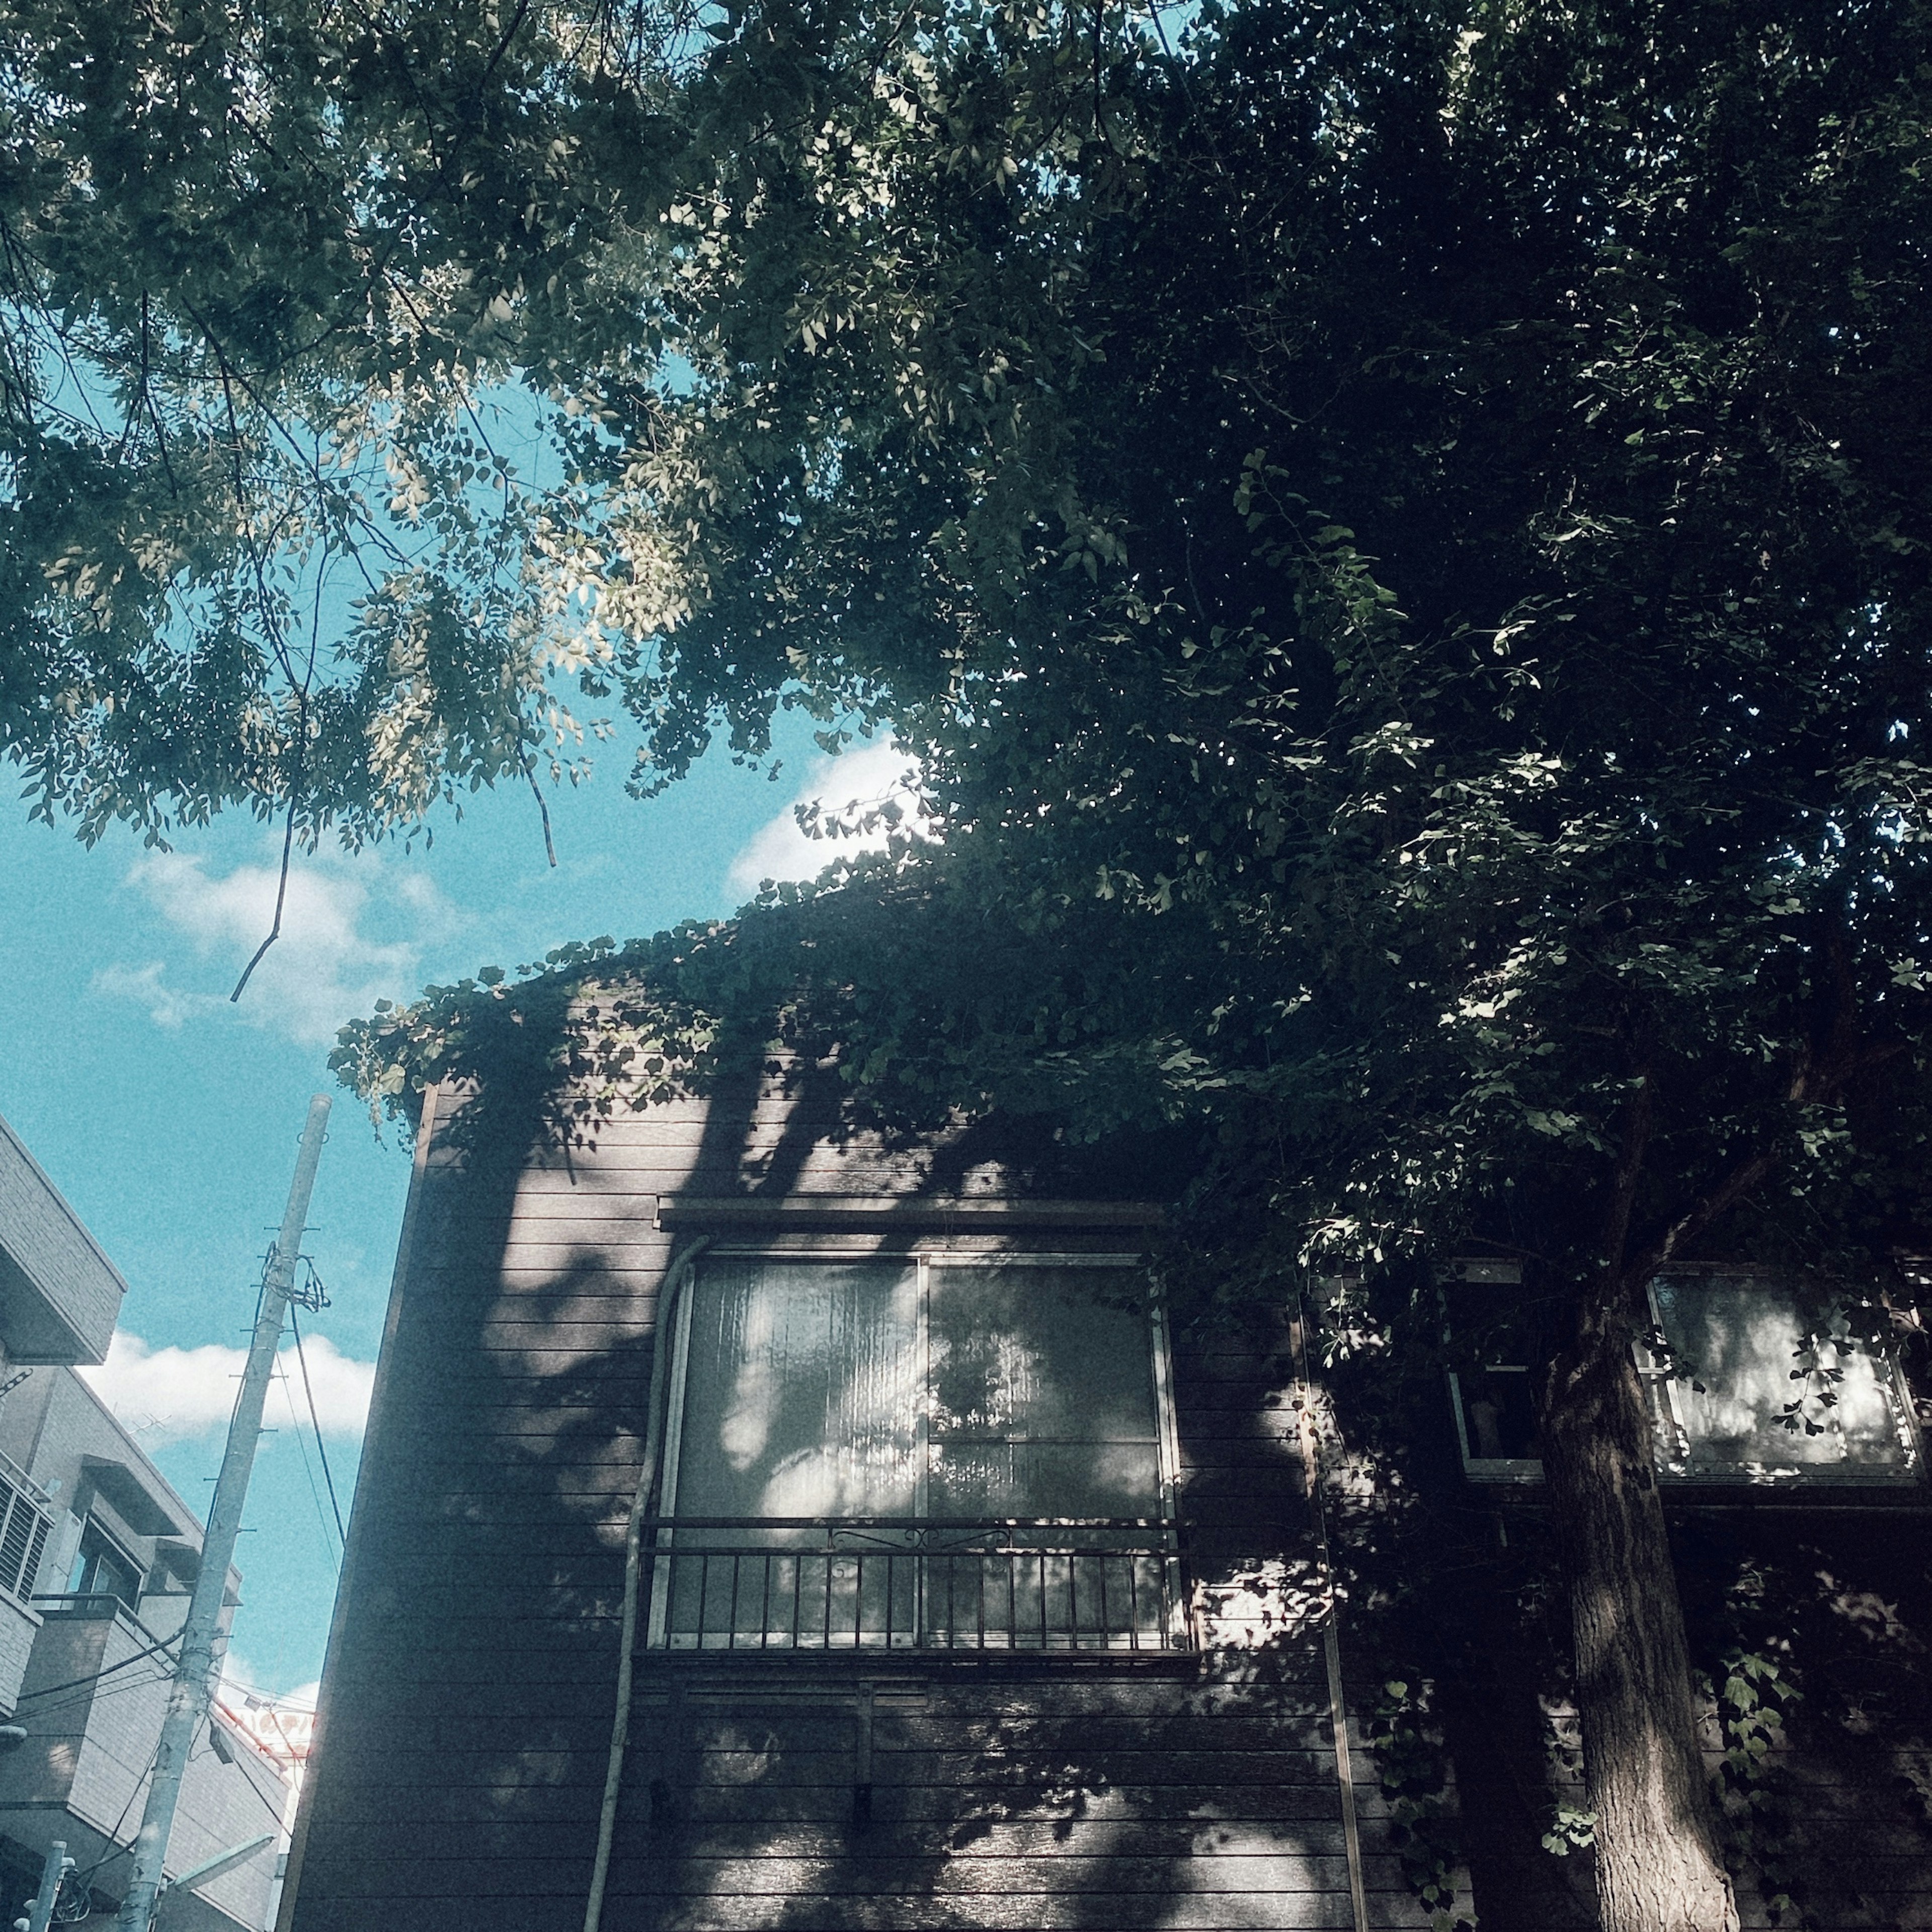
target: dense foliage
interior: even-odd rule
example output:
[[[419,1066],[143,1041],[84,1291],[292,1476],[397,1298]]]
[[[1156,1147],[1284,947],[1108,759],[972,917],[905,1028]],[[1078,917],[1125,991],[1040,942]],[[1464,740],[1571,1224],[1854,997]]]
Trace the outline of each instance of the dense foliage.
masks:
[[[556,683],[586,648],[579,626],[560,622],[526,560],[560,477],[545,398],[512,385],[512,296],[570,273],[582,211],[524,222],[529,181],[557,140],[559,42],[538,22],[471,8],[405,7],[378,21],[330,5],[58,4],[8,8],[0,110],[0,749],[22,773],[39,815],[66,814],[90,840],[118,818],[158,836],[232,805],[280,814],[310,839],[333,824],[352,842],[410,824],[457,788],[572,762],[582,734]]]
[[[1640,1139],[1628,1216],[1654,1248],[1764,1188],[1801,1190],[1786,1234],[1817,1259],[1882,1248],[1912,1222],[1918,1046],[1925,1018],[1926,579],[1925,21],[1918,9],[1210,9],[1172,44],[1158,19],[1006,8],[954,16],[732,11],[653,131],[656,166],[618,163],[618,113],[574,122],[561,204],[611,208],[572,307],[532,298],[523,351],[578,403],[574,524],[556,529],[547,561],[596,604],[605,687],[629,704],[661,773],[677,771],[722,717],[750,745],[776,701],[810,701],[835,730],[888,722],[920,763],[944,842],[907,851],[891,893],[1009,933],[965,980],[892,967],[903,940],[853,918],[833,981],[862,988],[862,1072],[968,1100],[1068,1106],[1090,1120],[1208,1109],[1276,1168],[1298,1251],[1370,1258],[1490,1232],[1562,1270],[1600,1253],[1604,1178]]]

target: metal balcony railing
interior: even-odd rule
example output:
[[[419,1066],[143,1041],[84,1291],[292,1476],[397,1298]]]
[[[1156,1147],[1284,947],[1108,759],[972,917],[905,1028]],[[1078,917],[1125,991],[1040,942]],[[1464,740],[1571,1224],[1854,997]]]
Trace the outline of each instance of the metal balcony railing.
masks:
[[[665,1650],[814,1652],[910,1650],[968,1652],[1169,1652],[1190,1646],[1176,1525],[1145,1519],[960,1520],[676,1517],[647,1522],[651,1646]]]

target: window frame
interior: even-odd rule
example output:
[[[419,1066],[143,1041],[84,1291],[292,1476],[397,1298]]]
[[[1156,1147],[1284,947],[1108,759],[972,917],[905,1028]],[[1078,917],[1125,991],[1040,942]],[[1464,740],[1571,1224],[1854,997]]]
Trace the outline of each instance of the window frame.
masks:
[[[1896,1352],[1881,1342],[1869,1353],[1874,1362],[1875,1376],[1888,1395],[1903,1458],[1897,1466],[1790,1463],[1769,1466],[1741,1462],[1694,1468],[1677,1466],[1665,1450],[1671,1441],[1688,1447],[1692,1440],[1684,1408],[1683,1376],[1673,1374],[1641,1340],[1635,1348],[1657,1437],[1658,1482],[1673,1490],[1774,1488],[1825,1492],[1845,1490],[1922,1488],[1924,1481],[1924,1455],[1914,1404]],[[1715,1277],[1778,1282],[1778,1270],[1742,1263],[1665,1270],[1646,1285],[1646,1300],[1654,1331],[1664,1334],[1663,1311],[1657,1292],[1660,1281],[1668,1278]]]
[[[1895,1352],[1881,1343],[1875,1352],[1880,1379],[1887,1392],[1904,1455],[1897,1466],[1858,1465],[1840,1471],[1830,1465],[1795,1462],[1772,1466],[1739,1462],[1696,1468],[1673,1467],[1668,1444],[1690,1440],[1676,1376],[1641,1339],[1633,1347],[1653,1429],[1659,1488],[1668,1492],[1762,1493],[1767,1490],[1820,1498],[1835,1493],[1922,1490],[1927,1482],[1924,1446],[1914,1402]],[[1468,1480],[1493,1486],[1538,1485],[1546,1479],[1540,1457],[1486,1458],[1474,1453],[1462,1373],[1444,1370],[1462,1469]],[[1714,1276],[1777,1282],[1780,1271],[1756,1264],[1730,1263],[1666,1268],[1646,1285],[1646,1302],[1654,1330],[1663,1333],[1663,1311],[1656,1292],[1660,1282],[1672,1277]],[[1455,1264],[1447,1280],[1473,1286],[1511,1284],[1521,1278],[1514,1264]],[[1484,1363],[1482,1374],[1531,1374],[1529,1364]]]
[[[1540,1484],[1546,1479],[1540,1457],[1484,1457],[1472,1450],[1466,1414],[1466,1396],[1460,1372],[1452,1370],[1446,1372],[1461,1461],[1466,1476],[1472,1481],[1502,1485]],[[1528,1364],[1496,1363],[1483,1364],[1481,1373],[1519,1375],[1527,1381],[1532,1372]]]
[[[1180,1546],[1180,1468],[1167,1300],[1143,1252],[955,1246],[944,1237],[915,1239],[904,1246],[855,1241],[850,1235],[793,1235],[789,1238],[710,1241],[673,1261],[666,1282],[677,1289],[671,1313],[666,1396],[656,1450],[656,1550],[675,1549],[679,1478],[683,1457],[685,1412],[699,1275],[709,1261],[916,1267],[918,1278],[916,1354],[923,1391],[932,1388],[931,1308],[932,1269],[1061,1267],[1115,1270],[1137,1275],[1146,1299],[1148,1345],[1154,1405],[1157,1517],[1146,1519],[1160,1534],[1166,1561],[1178,1561]],[[914,1521],[927,1520],[931,1444],[929,1405],[922,1399],[914,1420],[916,1502]],[[678,1654],[670,1631],[670,1602],[664,1588],[652,1582],[644,1646],[662,1654]],[[1184,1593],[1179,1594],[1180,1624],[1165,1634],[1169,1648],[1191,1647]],[[919,1654],[937,1657],[950,1654],[944,1648]]]
[[[82,1531],[70,1568],[70,1587],[64,1594],[71,1597],[112,1598],[130,1616],[138,1616],[141,1600],[146,1594],[149,1570],[91,1508],[82,1518]],[[132,1600],[120,1590],[100,1588],[98,1581],[91,1587],[85,1580],[90,1569],[97,1572],[104,1558],[125,1564],[133,1592]],[[89,1550],[90,1538],[99,1546]]]

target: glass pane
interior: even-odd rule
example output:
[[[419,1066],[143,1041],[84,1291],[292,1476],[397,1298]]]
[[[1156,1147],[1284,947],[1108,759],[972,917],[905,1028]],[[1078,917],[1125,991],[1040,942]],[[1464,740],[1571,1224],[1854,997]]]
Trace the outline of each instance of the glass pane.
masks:
[[[932,1274],[931,1514],[938,1517],[1143,1516],[1159,1513],[1157,1429],[1150,1333],[1144,1279],[1131,1270],[1024,1264],[950,1268],[935,1264]]]
[[[1151,1441],[1038,1444],[951,1439],[933,1443],[931,1454],[930,1512],[934,1517],[978,1519],[1028,1516],[1151,1517],[1161,1514],[1156,1456]]]
[[[1534,1461],[1540,1456],[1532,1378],[1527,1372],[1501,1368],[1478,1368],[1458,1371],[1469,1456],[1478,1460]]]
[[[1654,1289],[1662,1327],[1676,1358],[1678,1378],[1669,1384],[1670,1400],[1688,1439],[1688,1449],[1670,1460],[1689,1472],[1802,1468],[1814,1474],[1870,1472],[1904,1467],[1906,1458],[1886,1364],[1852,1340],[1826,1298],[1774,1278],[1730,1274],[1662,1278]],[[1786,1406],[1804,1399],[1798,1426],[1786,1426]]]
[[[915,1265],[708,1259],[694,1284],[673,1508],[676,1517],[825,1518],[818,1527],[680,1527],[660,1538],[653,1553],[652,1642],[686,1649],[1070,1648],[1165,1646],[1178,1576],[1162,1530],[1002,1528],[1006,1517],[1154,1517],[1161,1514],[1154,1362],[1144,1278],[1126,1270],[1017,1265],[932,1268],[928,1324],[922,1326]],[[946,1525],[856,1527],[854,1519],[920,1516]]]
[[[917,1270],[910,1263],[859,1264],[722,1258],[704,1263],[694,1286],[674,1513],[680,1516],[844,1518],[914,1516],[917,1505],[916,1421],[921,1400]],[[664,1640],[675,1648],[896,1647],[915,1640],[916,1560],[902,1550],[847,1552],[842,1546],[859,1532],[750,1526],[678,1529],[659,1545],[655,1571]]]
[[[696,1283],[677,1474],[676,1514],[681,1516],[845,1517],[914,1515],[916,1498],[916,1420],[920,1404],[917,1270],[911,1264],[795,1263],[728,1258],[704,1264]],[[812,1539],[800,1532],[778,1540]]]

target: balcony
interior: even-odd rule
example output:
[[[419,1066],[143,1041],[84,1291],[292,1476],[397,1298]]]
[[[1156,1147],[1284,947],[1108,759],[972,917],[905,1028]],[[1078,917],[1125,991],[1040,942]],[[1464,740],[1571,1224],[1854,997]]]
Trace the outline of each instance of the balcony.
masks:
[[[112,1910],[127,1882],[128,1849],[140,1812],[170,1690],[172,1660],[166,1642],[114,1595],[94,1592],[40,1595],[36,1604],[45,1618],[33,1649],[16,1719],[28,1736],[0,1761],[0,1829],[33,1862],[58,1838],[77,1860],[98,1916]],[[170,1875],[277,1828],[284,1814],[286,1784],[280,1769],[218,1710],[212,1714],[186,1768],[166,1865]],[[161,1923],[172,1932],[250,1932],[264,1923],[274,1865],[266,1852],[195,1892],[171,1898]]]
[[[1171,1652],[1192,1647],[1174,1524],[1145,1519],[958,1520],[682,1516],[646,1521],[650,1645],[659,1651],[838,1652],[881,1651],[960,1653]]]
[[[32,1648],[43,1618],[32,1601],[53,1523],[53,1506],[44,1491],[7,1457],[0,1455],[0,1712],[11,1714],[17,1705]]]

